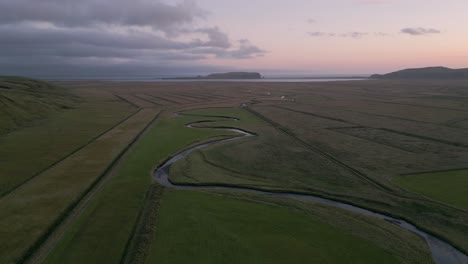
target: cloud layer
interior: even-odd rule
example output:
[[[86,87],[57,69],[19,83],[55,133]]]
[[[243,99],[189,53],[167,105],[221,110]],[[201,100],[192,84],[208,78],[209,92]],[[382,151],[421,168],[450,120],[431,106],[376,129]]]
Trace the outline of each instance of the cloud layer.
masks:
[[[141,65],[147,67],[164,65],[173,66],[189,61],[200,61],[212,58],[246,59],[264,55],[265,51],[246,40],[233,40],[217,26],[202,26],[207,12],[201,9],[192,1],[187,0],[172,4],[162,0],[79,0],[22,0],[8,1],[0,0],[0,62],[1,69],[28,67],[32,65],[55,66],[59,65],[68,66],[115,66],[122,67],[126,65],[136,66]]]
[[[439,34],[442,32],[439,30],[431,28],[415,27],[409,27],[407,28],[403,28],[401,31],[401,33],[415,36],[419,36],[433,34]]]
[[[387,33],[379,32],[363,32],[355,31],[344,33],[338,33],[328,32],[317,31],[313,32],[309,32],[308,35],[312,37],[338,37],[345,38],[360,39],[364,37],[384,37],[389,35]]]

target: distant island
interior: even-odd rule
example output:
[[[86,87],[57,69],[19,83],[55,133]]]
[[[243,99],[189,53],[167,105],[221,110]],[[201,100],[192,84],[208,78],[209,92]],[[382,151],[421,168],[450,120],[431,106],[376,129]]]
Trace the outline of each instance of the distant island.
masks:
[[[425,68],[421,68],[407,69],[386,74],[381,75],[377,74],[373,75],[369,78],[374,79],[459,79],[457,80],[464,79],[468,79],[468,68],[462,69],[452,69],[445,67],[427,67]]]
[[[185,77],[167,78],[161,78],[164,79],[189,80],[195,80],[202,79],[200,80],[209,79],[220,79],[218,80],[227,79],[261,79],[262,77],[260,73],[254,72],[229,72],[225,73],[216,73],[204,76]]]

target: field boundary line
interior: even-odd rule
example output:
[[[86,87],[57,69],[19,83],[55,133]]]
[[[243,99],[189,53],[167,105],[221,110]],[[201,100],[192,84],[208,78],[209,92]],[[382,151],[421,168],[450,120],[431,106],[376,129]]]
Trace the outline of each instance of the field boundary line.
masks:
[[[178,95],[178,97],[184,97],[181,99],[186,98],[190,98],[191,100],[195,100],[193,99],[198,100],[195,102],[210,102],[210,100],[205,99],[207,98],[202,98],[187,94],[188,93],[184,93],[184,95]]]
[[[288,135],[311,150],[325,157],[334,163],[344,168],[353,174],[361,178],[382,190],[389,193],[394,193],[394,190],[389,187],[382,184],[370,178],[361,172],[347,165],[327,154],[321,150],[315,147],[301,139],[298,138],[286,129],[279,124],[271,120],[257,112],[249,107],[245,107],[248,111],[270,124],[284,133]]]
[[[156,106],[163,106],[160,104],[156,103],[152,101],[142,97],[138,94],[132,94],[132,96],[133,96],[144,101]]]
[[[188,102],[182,102],[182,104],[200,103],[204,102],[203,101],[195,100],[194,98],[190,98],[192,99],[183,96],[171,93],[164,93],[165,96],[168,96],[173,98],[174,99],[184,100]]]
[[[468,145],[461,143],[449,141],[421,135],[400,131],[392,129],[384,128],[378,128],[381,130],[407,136],[411,137],[439,143],[453,146],[457,147],[468,148]]]
[[[156,99],[162,100],[173,104],[179,104],[177,105],[181,104],[181,103],[174,101],[170,99],[166,99],[165,97],[161,97],[150,94],[146,94]]]
[[[130,236],[126,244],[120,263],[125,264],[134,263],[141,264],[145,263],[149,252],[158,219],[160,206],[165,187],[156,183],[152,183],[146,193],[143,207],[140,211]]]
[[[320,115],[312,113],[299,110],[291,109],[286,107],[278,106],[270,106],[272,107],[281,109],[285,110],[299,113],[316,117],[324,119],[326,119],[343,123],[349,124],[354,126],[358,126],[358,124],[355,124],[345,120],[345,119],[336,118]]]
[[[89,145],[115,128],[129,119],[140,112],[143,109],[138,109],[138,110],[133,113],[132,113],[112,126],[91,139],[83,145],[82,145],[75,149],[46,167],[37,172],[30,177],[26,179],[0,195],[0,200],[11,193],[12,193],[25,184],[37,177],[41,174],[52,168],[68,158]]]
[[[275,122],[265,117],[259,113],[249,107],[245,107],[247,110],[265,121],[269,123],[274,127],[287,134],[295,139],[302,144],[310,148],[311,150],[316,151],[321,154],[328,158],[332,161],[339,165],[344,166],[344,168],[348,169],[356,175],[367,181],[390,195],[396,196],[397,197],[414,201],[426,202],[435,204],[449,208],[455,210],[459,212],[467,213],[468,211],[454,206],[431,199],[417,195],[417,197],[408,196],[403,194],[399,194],[389,187],[377,182],[360,172],[337,160],[325,153],[293,135],[292,133]],[[415,193],[409,192],[413,195]],[[383,185],[383,188],[379,187]],[[277,124],[277,126],[273,125]]]
[[[468,167],[463,167],[461,168],[446,169],[442,170],[422,171],[409,173],[404,173],[398,175],[400,176],[408,176],[424,174],[437,173],[451,172],[455,171],[459,171],[468,170]]]
[[[468,110],[459,109],[453,108],[448,108],[435,106],[421,105],[410,104],[397,102],[379,101],[373,100],[369,100],[363,99],[364,101],[368,101],[377,103],[388,104],[392,104],[408,106],[424,108],[429,108],[445,110],[455,111],[464,112],[468,112]]]
[[[412,133],[404,132],[392,129],[384,128],[374,128],[376,129],[398,134],[415,138],[431,141],[448,145],[459,147],[468,148],[468,145],[461,143],[444,140],[425,136],[421,135],[417,135]],[[351,123],[345,120],[341,119],[336,119],[307,112],[302,111],[288,108],[279,106],[270,106],[273,107],[278,108],[290,111],[319,117],[336,121],[344,122],[352,125],[356,125],[358,124]],[[389,118],[399,119],[411,122],[419,122],[434,125],[446,127],[446,126],[438,124],[430,123],[422,121],[415,120],[411,120],[397,117],[374,114],[358,112],[358,113],[379,116]]]
[[[137,108],[141,108],[140,106],[123,97],[122,96],[117,94],[113,94],[114,96],[123,101]]]
[[[159,117],[162,111],[159,111],[153,119],[134,137],[130,143],[125,146],[96,179],[92,182],[90,186],[71,203],[59,216],[47,230],[26,252],[20,259],[20,263],[42,263],[44,260],[65,234],[67,230],[77,219],[84,211],[98,192],[105,184],[110,179],[109,174],[127,152],[141,137],[147,130]]]

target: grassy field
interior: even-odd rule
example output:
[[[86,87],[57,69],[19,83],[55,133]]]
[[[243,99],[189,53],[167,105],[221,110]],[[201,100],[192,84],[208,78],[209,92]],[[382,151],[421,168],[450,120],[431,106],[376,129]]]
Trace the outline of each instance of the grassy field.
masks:
[[[27,79],[28,85],[14,84],[15,88],[0,88],[1,99],[23,121],[15,123],[0,110],[0,122],[8,133],[0,135],[0,191],[7,194],[0,198],[0,263],[17,262],[30,253],[44,254],[47,263],[121,263],[126,261],[176,263],[239,263],[303,263],[313,259],[318,262],[399,263],[430,263],[428,248],[421,239],[386,222],[319,205],[242,193],[214,191],[204,192],[166,190],[153,197],[153,190],[160,190],[151,180],[151,171],[168,157],[190,146],[239,134],[207,128],[214,127],[238,127],[258,135],[197,150],[172,166],[170,179],[176,183],[234,185],[260,189],[306,193],[346,202],[404,219],[468,252],[468,214],[463,191],[467,188],[463,171],[446,174],[414,175],[422,171],[443,171],[465,167],[468,159],[468,131],[463,125],[468,119],[466,82],[432,82],[365,81],[318,83],[274,83],[198,82],[194,83],[108,82],[63,82],[48,86]],[[127,148],[159,111],[163,113],[131,147]],[[27,114],[40,105],[47,110],[30,119]],[[197,125],[201,128],[186,128],[187,122],[212,120]],[[240,121],[229,121],[217,116],[237,117]],[[173,112],[184,112],[193,116],[176,116]],[[48,108],[46,100],[60,102]]]
[[[16,77],[0,77],[0,135],[13,131],[17,129],[31,124],[35,121],[43,119],[53,114],[75,107],[79,99],[64,89],[53,85],[49,83],[26,78]]]
[[[47,263],[119,263],[124,255],[126,245],[132,234],[136,219],[142,207],[146,192],[151,182],[150,174],[153,168],[169,156],[174,154],[188,145],[203,141],[210,138],[224,136],[235,135],[230,132],[210,130],[194,130],[183,126],[188,123],[199,119],[195,117],[176,117],[171,112],[158,121],[128,153],[124,160],[119,166],[113,177],[106,186],[96,197],[91,204],[48,258]]]
[[[2,221],[2,235],[0,239],[0,250],[1,262],[17,261],[40,241],[48,232],[73,205],[100,177],[110,163],[153,118],[156,114],[154,110],[143,110],[90,144],[19,188],[0,200],[0,213]]]
[[[202,126],[230,126],[239,127],[259,134],[259,136],[245,139],[240,142],[231,142],[216,146],[196,152],[174,165],[171,170],[171,180],[181,184],[223,184],[246,185],[278,190],[299,190],[306,191],[311,189],[328,191],[327,186],[333,185],[333,191],[352,193],[359,189],[364,190],[368,183],[354,176],[348,172],[335,166],[319,155],[312,153],[292,139],[279,132],[244,109],[238,108],[215,108],[205,110],[191,111],[187,113],[227,116],[239,118],[239,121],[215,122],[202,124]]]
[[[282,200],[282,206],[276,205],[274,200],[264,200],[260,197],[242,195],[243,198],[199,192],[166,190],[161,203],[160,214],[149,258],[146,263],[300,263],[308,262],[319,263],[432,263],[422,240],[415,236],[396,229],[390,224],[360,217],[334,209],[309,204],[297,206],[292,202]],[[335,221],[328,219],[340,219]]]
[[[468,186],[468,170],[455,170],[450,171],[427,173],[410,175],[406,175],[395,178],[395,182],[404,188],[409,190],[429,197],[462,208],[468,208],[468,198],[467,194]]]
[[[462,247],[468,246],[466,236],[468,228],[463,222],[468,221],[468,214],[439,204],[434,204],[429,201],[424,201],[410,193],[398,191],[391,183],[384,181],[380,182],[368,175],[357,173],[350,169],[345,164],[337,163],[333,157],[323,155],[307,144],[310,135],[305,132],[310,130],[302,128],[284,134],[273,125],[260,120],[243,109],[209,109],[201,113],[211,115],[230,115],[236,117],[242,116],[246,122],[230,122],[228,124],[258,133],[258,137],[245,139],[240,142],[231,142],[215,146],[194,152],[174,165],[171,170],[171,181],[182,184],[198,184],[233,185],[268,190],[308,193],[348,202],[378,211],[384,212],[407,219],[425,229],[444,236]],[[266,113],[269,117],[291,125],[295,122],[298,127],[309,126],[289,115],[282,116],[273,111],[268,113],[265,108],[261,113]],[[211,123],[204,126],[211,126],[222,125],[221,123]],[[373,183],[384,185],[385,189]]]
[[[76,109],[68,110],[42,121],[38,124],[21,129],[0,137],[0,188],[0,195],[11,190],[27,180],[43,171],[55,163],[61,160],[77,150],[85,146],[91,142],[98,136],[136,112],[136,110],[118,102],[104,102],[95,103],[82,103]],[[28,160],[28,166],[20,166],[22,160]]]

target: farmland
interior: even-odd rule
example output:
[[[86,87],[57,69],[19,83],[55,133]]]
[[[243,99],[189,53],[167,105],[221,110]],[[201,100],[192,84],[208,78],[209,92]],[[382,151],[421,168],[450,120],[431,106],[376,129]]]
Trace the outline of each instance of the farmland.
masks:
[[[468,146],[468,92],[464,81],[407,81],[373,80],[359,81],[295,83],[189,82],[94,82],[90,81],[56,82],[40,90],[34,90],[40,97],[31,97],[31,86],[15,86],[0,92],[28,94],[26,99],[9,96],[22,103],[8,107],[10,119],[1,119],[4,133],[0,137],[0,263],[28,262],[33,263],[204,263],[285,263],[303,263],[313,258],[319,262],[392,263],[428,263],[432,262],[430,248],[420,237],[390,222],[316,203],[230,190],[203,189],[203,186],[227,186],[280,193],[307,194],[353,205],[405,220],[464,252],[468,252],[468,214],[466,202]],[[256,136],[214,144],[191,153],[174,163],[169,173],[169,179],[174,185],[197,186],[201,189],[181,190],[161,186],[153,178],[153,172],[169,158],[191,146],[239,136],[225,128],[239,128]],[[37,100],[59,102],[67,107],[38,108]],[[30,116],[27,111],[17,109],[23,103],[36,109],[40,116]]]
[[[465,194],[468,187],[468,170],[455,170],[453,171],[445,171],[433,172],[410,175],[405,175],[401,176],[395,180],[398,184],[407,189],[448,203],[463,208],[468,208],[468,198]]]

